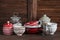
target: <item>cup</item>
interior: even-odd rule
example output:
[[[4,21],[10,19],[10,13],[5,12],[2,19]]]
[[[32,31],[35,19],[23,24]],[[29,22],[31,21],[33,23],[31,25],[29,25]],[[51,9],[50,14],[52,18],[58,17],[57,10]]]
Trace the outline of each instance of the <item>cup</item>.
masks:
[[[46,30],[47,29],[46,31],[49,33],[47,34],[54,35],[55,31],[56,33],[57,27],[57,23],[53,23],[49,22],[51,23],[47,23],[46,28],[47,26]]]

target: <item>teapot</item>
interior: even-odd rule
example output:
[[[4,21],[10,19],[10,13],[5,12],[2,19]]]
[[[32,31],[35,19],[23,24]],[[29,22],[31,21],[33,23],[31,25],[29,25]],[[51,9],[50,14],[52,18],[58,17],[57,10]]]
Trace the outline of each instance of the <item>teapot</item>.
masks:
[[[50,23],[51,19],[45,14],[39,19],[40,24],[42,27],[43,28],[43,32],[47,32],[45,31],[49,29],[45,26],[49,23]]]
[[[43,27],[43,28],[47,26],[46,25],[48,22],[49,24],[51,19],[45,14],[44,13],[43,17],[41,17],[39,21],[40,23]]]
[[[41,17],[39,21],[40,21],[41,24],[45,23],[49,23],[51,19],[45,14],[44,13],[43,17]]]

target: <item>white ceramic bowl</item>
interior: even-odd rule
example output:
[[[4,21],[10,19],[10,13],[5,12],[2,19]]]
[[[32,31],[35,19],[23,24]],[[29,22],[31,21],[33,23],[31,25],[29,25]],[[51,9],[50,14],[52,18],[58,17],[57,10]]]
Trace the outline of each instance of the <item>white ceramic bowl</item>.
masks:
[[[55,31],[56,33],[57,27],[57,23],[51,23],[51,22],[47,24],[46,27],[46,32],[47,30],[49,34],[54,35]]]
[[[17,34],[17,36],[22,36],[25,31],[25,27],[23,26],[19,27],[15,26],[14,29],[15,34]]]

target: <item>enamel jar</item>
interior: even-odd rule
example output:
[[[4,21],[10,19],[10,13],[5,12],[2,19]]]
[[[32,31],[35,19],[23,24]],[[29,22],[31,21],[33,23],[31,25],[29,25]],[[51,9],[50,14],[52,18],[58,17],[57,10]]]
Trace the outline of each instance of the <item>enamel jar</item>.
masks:
[[[7,23],[3,24],[3,34],[6,35],[11,35],[13,31],[13,30],[12,27],[13,29],[13,25],[14,24],[10,23],[10,21],[7,21]]]

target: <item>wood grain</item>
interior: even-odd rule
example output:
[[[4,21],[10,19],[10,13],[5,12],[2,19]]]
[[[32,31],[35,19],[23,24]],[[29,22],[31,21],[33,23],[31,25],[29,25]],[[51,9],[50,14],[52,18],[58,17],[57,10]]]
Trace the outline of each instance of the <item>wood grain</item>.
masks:
[[[51,22],[55,22],[59,25],[57,26],[60,27],[60,0],[38,0],[37,4],[38,6],[37,13],[38,11],[37,15],[37,19],[41,18],[44,14],[48,14],[46,15],[48,16],[51,18]]]

